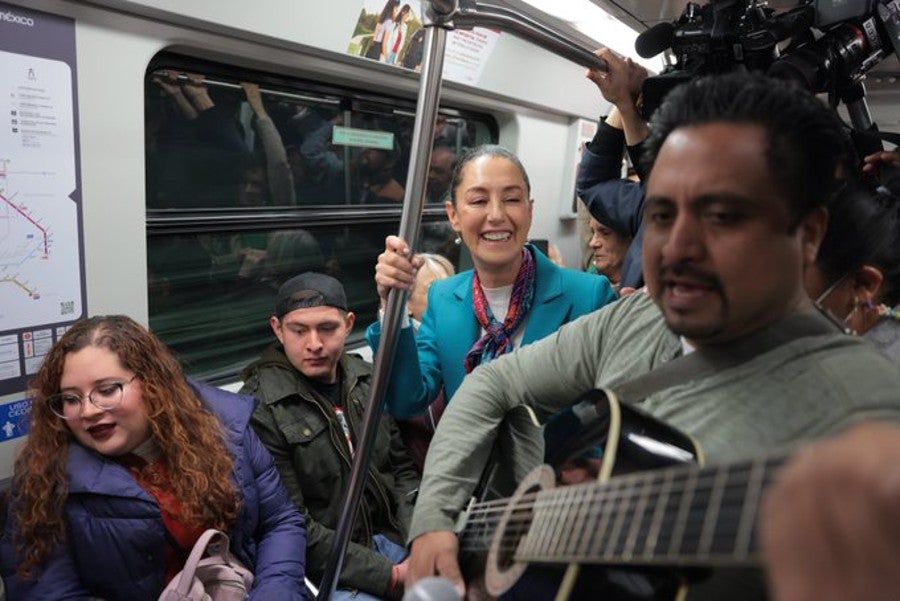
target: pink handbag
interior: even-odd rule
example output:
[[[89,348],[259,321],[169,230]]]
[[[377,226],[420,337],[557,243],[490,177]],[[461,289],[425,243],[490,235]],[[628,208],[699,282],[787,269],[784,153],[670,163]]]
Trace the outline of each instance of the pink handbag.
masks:
[[[188,557],[182,570],[172,580],[159,597],[159,601],[245,601],[253,581],[253,574],[235,558],[229,552],[229,537],[219,530],[208,529],[201,535]]]

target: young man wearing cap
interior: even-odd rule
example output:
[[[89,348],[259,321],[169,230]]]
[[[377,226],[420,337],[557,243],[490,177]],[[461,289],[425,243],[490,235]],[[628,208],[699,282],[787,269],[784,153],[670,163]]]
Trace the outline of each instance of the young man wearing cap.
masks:
[[[307,576],[314,582],[320,581],[331,550],[334,535],[371,384],[371,365],[343,350],[356,316],[348,310],[344,288],[334,277],[308,271],[285,282],[279,290],[270,324],[277,340],[241,374],[245,382],[242,392],[253,394],[260,401],[250,423],[274,457],[281,476],[295,504],[305,513],[307,524]],[[366,488],[338,584],[339,589],[333,599],[352,598],[356,600],[400,597],[406,567],[404,541],[419,480],[400,438],[395,422],[386,415],[379,426]]]

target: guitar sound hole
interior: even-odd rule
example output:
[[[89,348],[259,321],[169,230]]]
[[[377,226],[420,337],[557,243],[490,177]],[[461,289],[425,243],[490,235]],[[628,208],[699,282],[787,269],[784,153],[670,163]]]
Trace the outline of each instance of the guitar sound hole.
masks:
[[[513,586],[527,568],[527,562],[515,559],[520,547],[525,554],[528,548],[546,534],[539,526],[535,531],[533,523],[539,493],[553,488],[554,482],[553,470],[549,466],[543,465],[534,470],[526,476],[502,512],[486,561],[485,584],[488,592],[495,596],[499,596]],[[494,509],[500,510],[496,505]]]
[[[497,553],[497,564],[502,569],[506,569],[516,563],[515,555],[523,538],[529,533],[529,527],[532,522],[534,513],[533,509],[536,496],[542,487],[538,482],[526,489],[512,510],[502,536],[502,541]]]

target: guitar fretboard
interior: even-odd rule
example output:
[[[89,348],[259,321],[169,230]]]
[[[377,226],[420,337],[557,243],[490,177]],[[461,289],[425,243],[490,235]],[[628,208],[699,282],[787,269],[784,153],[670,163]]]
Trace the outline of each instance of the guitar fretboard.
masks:
[[[591,483],[550,489],[523,497],[504,533],[503,546],[507,552],[514,552],[516,560],[525,562],[691,566],[743,565],[759,563],[755,532],[761,494],[784,461],[784,457],[766,457],[747,462],[703,468],[686,466],[633,474],[616,478],[607,483]],[[482,515],[480,528],[476,517],[468,538],[487,529],[488,516],[496,516],[499,507],[495,503],[473,508],[472,516]]]

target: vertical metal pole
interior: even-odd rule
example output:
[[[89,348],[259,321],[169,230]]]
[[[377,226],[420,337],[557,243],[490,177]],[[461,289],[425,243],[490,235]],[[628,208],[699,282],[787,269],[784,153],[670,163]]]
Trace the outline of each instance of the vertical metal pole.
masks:
[[[391,290],[387,301],[380,342],[375,358],[375,370],[361,435],[357,447],[343,506],[335,533],[331,552],[319,590],[317,600],[322,601],[329,599],[336,589],[344,558],[366,481],[366,475],[384,406],[383,398],[388,383],[406,298],[405,291]],[[413,249],[417,248],[434,128],[441,88],[441,80],[447,32],[443,27],[429,25],[426,30],[419,92],[413,136],[413,152],[410,161],[399,235],[407,241]]]
[[[493,26],[516,33],[555,53],[583,65],[606,70],[605,62],[569,39],[504,7],[478,3],[473,0],[423,0],[423,8],[426,15],[426,29],[423,61],[413,137],[413,154],[410,161],[399,234],[413,249],[417,248],[435,122],[440,94],[444,55],[448,33],[446,28],[473,26],[477,24]],[[335,590],[364,488],[377,430],[384,408],[383,402],[397,343],[401,321],[406,301],[406,292],[392,289],[388,296],[380,342],[375,358],[375,366],[369,400],[344,502],[336,529],[331,552],[317,596],[318,601],[328,600]]]

